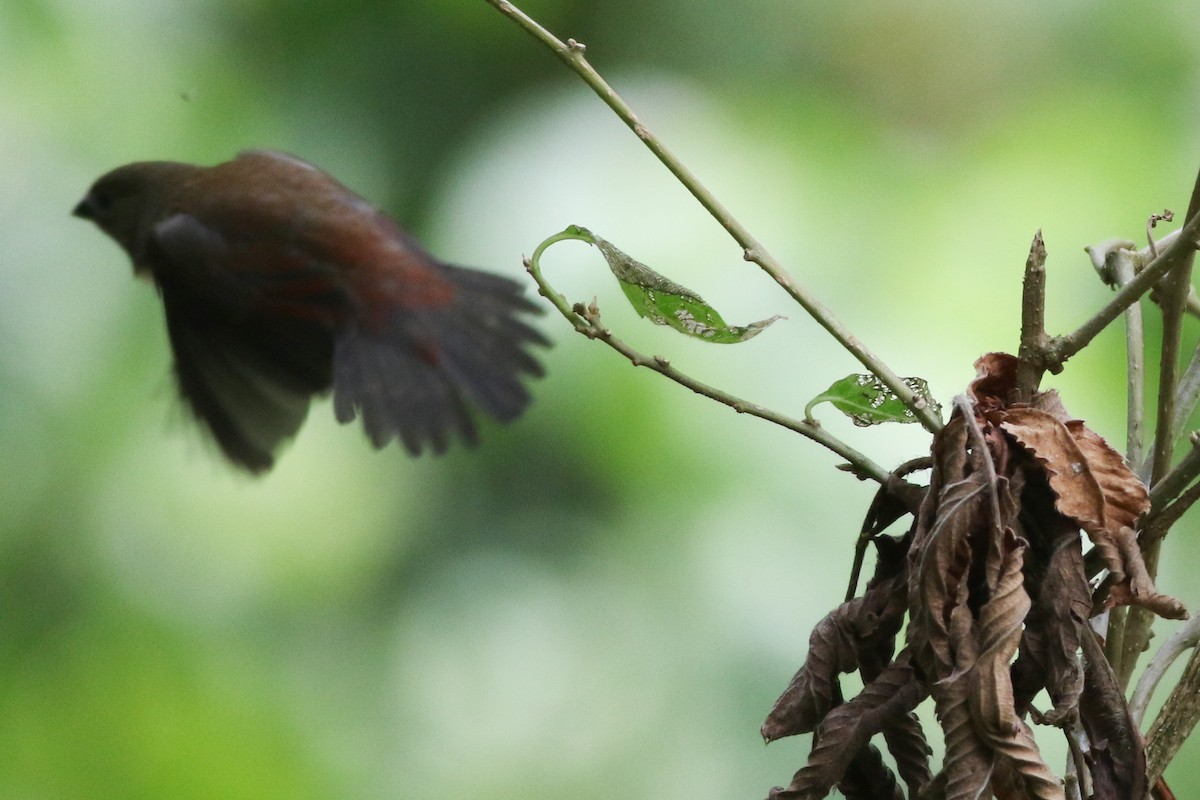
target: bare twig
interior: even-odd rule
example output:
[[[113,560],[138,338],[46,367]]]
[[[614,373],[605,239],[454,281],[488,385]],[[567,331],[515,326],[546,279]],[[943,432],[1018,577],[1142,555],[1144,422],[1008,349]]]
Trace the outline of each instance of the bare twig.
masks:
[[[1017,401],[1028,402],[1037,389],[1044,371],[1037,356],[1045,350],[1048,340],[1045,328],[1045,296],[1046,274],[1045,270],[1046,252],[1040,228],[1034,236],[1026,263],[1023,287],[1021,329],[1016,382],[1018,396]]]
[[[1165,208],[1162,214],[1153,214],[1147,219],[1146,231],[1149,250],[1152,257],[1157,257],[1158,253],[1157,244],[1153,235],[1153,231],[1159,222],[1166,221],[1171,221],[1175,218],[1173,212]]]
[[[1179,381],[1175,405],[1175,413],[1172,422],[1172,437],[1177,440],[1182,434],[1197,406],[1200,401],[1200,343],[1198,343]]]
[[[1172,425],[1175,415],[1176,394],[1179,375],[1179,355],[1182,338],[1182,324],[1185,312],[1187,297],[1191,284],[1191,271],[1195,248],[1181,257],[1179,264],[1168,273],[1166,288],[1162,293],[1162,326],[1158,406],[1151,476],[1151,485],[1158,483],[1170,469],[1174,447]]]
[[[1193,484],[1175,500],[1164,507],[1159,511],[1152,510],[1143,524],[1143,529],[1139,539],[1148,542],[1158,540],[1164,537],[1169,530],[1200,497],[1200,481]]]
[[[1140,302],[1133,302],[1125,309],[1127,366],[1127,426],[1126,459],[1136,467],[1144,462],[1145,389],[1144,384],[1144,331]],[[1089,253],[1105,281],[1116,287],[1124,287],[1137,276],[1135,261],[1137,255],[1132,242],[1114,242],[1095,250],[1089,249]],[[1105,655],[1116,674],[1120,674],[1124,655],[1125,628],[1128,614],[1125,606],[1110,609],[1105,640]],[[1147,475],[1139,475],[1143,481],[1149,480]]]
[[[1200,475],[1200,436],[1192,436],[1192,447],[1179,463],[1156,483],[1151,490],[1150,495],[1153,510],[1160,511],[1173,500],[1195,479]]]
[[[1140,303],[1134,302],[1125,309],[1127,365],[1127,430],[1126,459],[1132,465],[1140,465],[1144,458],[1144,329]],[[1137,276],[1133,261],[1134,254],[1124,249],[1115,249],[1107,254],[1105,260],[1117,285],[1123,288]]]
[[[1158,715],[1150,727],[1146,737],[1147,780],[1152,784],[1157,780],[1191,733],[1200,717],[1200,650],[1194,650],[1179,681],[1172,690]]]
[[[1131,281],[1117,292],[1111,301],[1074,332],[1052,339],[1045,355],[1046,369],[1057,374],[1068,359],[1080,351],[1130,305],[1152,288],[1168,271],[1179,264],[1185,258],[1191,258],[1195,252],[1197,239],[1200,234],[1200,218],[1190,218],[1178,236],[1143,270]]]
[[[1200,397],[1200,345],[1198,345],[1183,375],[1179,380],[1172,406],[1172,415],[1166,418],[1169,422],[1167,434],[1171,442],[1175,441],[1182,432]],[[1185,309],[1195,311],[1196,302],[1191,283],[1191,263],[1192,259],[1188,259],[1186,268],[1181,268],[1175,287],[1177,295],[1172,297],[1173,301],[1180,304],[1180,317]],[[1194,222],[1200,215],[1200,175],[1198,173],[1184,222]],[[1150,226],[1156,225],[1156,218],[1171,219],[1168,211],[1164,210],[1164,214],[1151,216]],[[1164,304],[1164,338],[1166,309]]]
[[[1064,779],[1064,788],[1069,799],[1076,800],[1082,800],[1086,791],[1086,796],[1090,798],[1092,794],[1091,778],[1082,744],[1087,738],[1077,724],[1074,728],[1067,728],[1064,733],[1069,749],[1068,769]]]
[[[1155,655],[1147,665],[1136,686],[1129,703],[1130,712],[1136,724],[1140,726],[1154,692],[1170,667],[1180,655],[1200,644],[1200,616],[1191,619],[1158,649]]]
[[[638,118],[631,108],[585,59],[585,46],[571,38],[564,43],[507,0],[486,0],[489,4],[507,16],[545,45],[581,77],[724,228],[742,248],[745,259],[757,264],[869,371],[879,379],[917,418],[930,433],[941,429],[943,423],[935,410],[867,347],[822,304],[798,284],[793,277],[766,249]]]
[[[1133,302],[1125,311],[1127,338],[1128,410],[1127,459],[1145,482],[1149,483],[1153,464],[1144,449],[1144,339],[1141,305]],[[1114,288],[1125,287],[1160,250],[1177,240],[1180,230],[1168,234],[1150,247],[1138,250],[1132,241],[1113,239],[1085,248],[1102,280]],[[1178,440],[1200,401],[1200,345],[1197,345],[1178,383],[1171,429],[1171,440]],[[1194,316],[1200,316],[1200,301],[1189,290],[1188,311]],[[1150,291],[1150,298],[1158,305],[1163,301],[1157,286]]]

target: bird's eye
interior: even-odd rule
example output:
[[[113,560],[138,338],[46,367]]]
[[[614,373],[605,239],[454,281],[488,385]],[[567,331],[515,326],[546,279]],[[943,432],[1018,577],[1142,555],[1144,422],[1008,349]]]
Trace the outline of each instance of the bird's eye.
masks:
[[[108,210],[112,207],[113,203],[112,195],[107,192],[93,192],[91,200],[91,205],[95,210],[103,212]]]

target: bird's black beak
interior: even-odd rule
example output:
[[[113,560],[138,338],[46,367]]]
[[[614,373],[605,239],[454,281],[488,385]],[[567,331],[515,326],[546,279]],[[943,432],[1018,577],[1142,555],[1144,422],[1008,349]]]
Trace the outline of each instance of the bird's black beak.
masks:
[[[85,219],[94,219],[94,209],[89,196],[79,202],[72,211],[72,215]]]

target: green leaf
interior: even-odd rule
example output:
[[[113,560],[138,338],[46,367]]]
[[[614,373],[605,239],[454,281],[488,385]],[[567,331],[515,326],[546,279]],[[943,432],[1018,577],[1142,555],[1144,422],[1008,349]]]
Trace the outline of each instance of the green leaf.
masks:
[[[624,253],[610,243],[587,231],[604,256],[627,298],[639,315],[661,325],[667,325],[689,336],[714,343],[736,343],[748,340],[776,321],[778,316],[743,326],[728,326],[718,313],[701,298],[687,288],[675,283]]]
[[[889,422],[910,423],[919,421],[912,411],[873,374],[852,374],[835,382],[827,390],[811,400],[805,408],[805,418],[813,422],[812,409],[821,402],[829,402],[849,417],[856,426],[864,427]],[[934,400],[924,378],[903,378],[904,383],[919,397],[923,399],[935,412],[940,414],[940,405]]]

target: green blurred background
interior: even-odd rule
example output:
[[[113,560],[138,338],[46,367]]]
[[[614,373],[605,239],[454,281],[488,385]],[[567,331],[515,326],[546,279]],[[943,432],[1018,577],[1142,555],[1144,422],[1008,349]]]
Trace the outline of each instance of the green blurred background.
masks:
[[[255,481],[229,471],[175,403],[159,303],[110,240],[68,214],[94,177],[128,160],[164,158],[213,163],[249,146],[285,149],[315,162],[393,213],[443,258],[521,277],[520,257],[566,224],[582,224],[707,297],[734,324],[782,313],[790,317],[741,347],[704,346],[636,320],[594,250],[572,242],[549,251],[547,273],[573,301],[597,298],[609,324],[638,347],[756,402],[799,416],[808,398],[858,367],[760,273],[624,127],[554,57],[481,0],[414,2],[363,0],[6,0],[0,7],[0,737],[0,798],[233,798],[759,798],[803,764],[806,741],[762,745],[757,726],[804,656],[809,628],[841,597],[857,527],[872,490],[834,469],[838,459],[794,435],[710,403],[629,364],[548,314],[542,325],[555,342],[534,408],[516,426],[487,428],[481,449],[410,461],[396,447],[376,454],[356,427],[338,428],[323,401],[272,475]],[[1191,3],[822,4],[759,0],[534,0],[523,6],[558,34],[587,42],[589,57],[653,128],[792,271],[900,373],[925,376],[945,402],[966,385],[981,352],[1016,348],[1021,269],[1035,229],[1048,241],[1051,332],[1073,328],[1107,297],[1081,248],[1114,235],[1141,240],[1145,217],[1167,206],[1182,212],[1200,159],[1200,17]],[[1114,329],[1052,381],[1072,411],[1115,442],[1123,441],[1123,337]],[[859,430],[823,411],[825,424],[888,466],[922,453],[928,437],[910,428]],[[1197,608],[1195,520],[1187,518],[1170,542],[1160,587]],[[1200,791],[1194,742],[1168,774],[1179,797]]]

